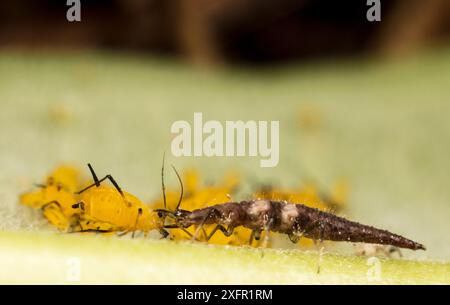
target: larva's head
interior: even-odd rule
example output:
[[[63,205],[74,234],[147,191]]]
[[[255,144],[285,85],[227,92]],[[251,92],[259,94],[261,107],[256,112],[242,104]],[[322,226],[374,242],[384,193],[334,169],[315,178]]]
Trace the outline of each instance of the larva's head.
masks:
[[[174,211],[171,211],[163,209],[156,209],[155,212],[157,212],[159,218],[160,218],[164,223],[167,217],[168,218],[172,220],[177,226],[182,227],[186,227],[185,221],[191,213],[190,211],[182,210],[183,209],[178,209]]]

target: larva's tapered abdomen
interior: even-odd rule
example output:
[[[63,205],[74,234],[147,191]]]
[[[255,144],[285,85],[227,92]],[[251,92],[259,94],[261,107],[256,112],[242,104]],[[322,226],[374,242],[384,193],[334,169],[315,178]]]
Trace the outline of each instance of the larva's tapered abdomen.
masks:
[[[305,213],[309,219],[314,220],[315,225],[311,226],[309,231],[305,231],[305,236],[317,239],[336,241],[359,242],[378,244],[390,245],[401,248],[405,248],[415,250],[425,250],[425,246],[406,238],[388,231],[361,224],[356,222],[350,221],[346,219],[329,213],[325,213],[317,210],[302,206],[298,206],[302,213]]]

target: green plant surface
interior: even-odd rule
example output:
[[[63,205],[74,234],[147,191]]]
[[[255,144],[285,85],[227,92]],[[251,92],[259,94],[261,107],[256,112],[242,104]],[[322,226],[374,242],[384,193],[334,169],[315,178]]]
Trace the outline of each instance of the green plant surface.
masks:
[[[195,243],[148,239],[118,239],[113,237],[64,235],[28,233],[19,232],[9,233],[1,232],[0,240],[0,283],[57,283],[80,284],[119,283],[212,284],[222,283],[233,284],[416,284],[450,284],[450,264],[392,259],[370,259],[361,257],[324,254],[321,260],[319,274],[317,270],[319,255],[315,252],[303,252],[299,250],[266,249],[245,247],[217,246]]]

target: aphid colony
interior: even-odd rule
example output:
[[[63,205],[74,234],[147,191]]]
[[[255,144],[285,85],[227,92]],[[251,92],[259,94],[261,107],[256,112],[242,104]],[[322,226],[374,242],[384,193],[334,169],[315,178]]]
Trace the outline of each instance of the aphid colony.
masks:
[[[122,190],[110,174],[99,180],[91,165],[88,165],[93,179],[92,183],[83,180],[78,170],[71,167],[59,167],[47,178],[45,183],[38,185],[39,190],[21,195],[21,203],[41,210],[45,218],[58,229],[71,232],[116,232],[120,234],[142,232],[146,235],[153,230],[159,231],[164,238],[199,240],[219,244],[254,245],[254,241],[263,240],[263,246],[268,246],[270,234],[274,232],[288,235],[290,240],[296,243],[304,237],[321,242],[326,240],[356,242],[385,245],[415,250],[426,249],[423,245],[387,231],[350,221],[326,211],[331,206],[336,209],[341,207],[343,196],[329,196],[310,191],[290,192],[265,188],[257,192],[253,200],[237,202],[231,200],[231,195],[237,184],[237,179],[231,176],[217,186],[200,186],[196,172],[189,172],[185,175],[186,185],[186,193],[179,174],[173,166],[181,187],[180,195],[171,190],[166,191],[164,183],[164,161],[162,171],[163,198],[148,205],[133,195]],[[170,210],[167,206],[167,201],[172,202],[178,195],[178,200],[175,210]],[[312,206],[292,202],[306,202]],[[104,184],[105,180],[109,180],[111,186]]]
[[[59,167],[47,177],[45,184],[37,185],[39,189],[33,192],[23,194],[20,198],[20,202],[25,205],[42,210],[43,215],[50,223],[62,231],[75,232],[85,232],[89,231],[102,232],[130,232],[141,231],[145,234],[152,230],[162,228],[161,222],[155,213],[145,204],[132,194],[122,191],[112,176],[108,175],[99,180],[92,167],[88,165],[94,181],[92,184],[87,185],[76,168],[65,166]],[[101,183],[108,179],[114,187],[107,186]]]

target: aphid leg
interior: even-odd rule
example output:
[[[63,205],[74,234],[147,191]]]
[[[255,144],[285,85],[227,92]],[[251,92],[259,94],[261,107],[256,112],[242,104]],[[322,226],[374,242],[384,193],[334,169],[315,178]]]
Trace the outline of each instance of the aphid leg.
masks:
[[[45,189],[46,187],[46,185],[41,183],[34,183],[34,186],[38,188]]]
[[[138,221],[140,216],[141,216],[143,212],[142,208],[139,208],[138,211],[136,218],[136,219],[133,230],[132,234],[132,238],[134,238],[136,230],[137,230]]]
[[[50,207],[48,206],[54,205],[54,204],[58,206],[59,209],[61,209],[61,206],[58,201],[54,200],[52,201],[51,201],[45,204],[41,207],[41,210],[44,211],[48,208]]]
[[[209,241],[212,237],[218,230],[222,231],[223,234],[227,237],[231,236],[233,234],[234,228],[235,227],[230,227],[226,228],[221,225],[217,225],[209,234],[206,239],[206,241]]]
[[[63,214],[61,206],[59,202],[55,200],[54,200],[45,204],[41,207],[41,211],[44,217],[52,224],[56,226],[61,230],[67,230],[67,226],[65,225],[65,221],[61,219],[66,217]],[[53,217],[51,217],[46,213],[47,209],[55,208],[54,209]],[[60,218],[59,220],[55,220],[55,216]],[[69,225],[69,223],[66,224]]]
[[[79,202],[75,204],[72,205],[72,208],[76,209],[80,209],[81,214],[84,214],[85,209],[84,204],[84,202],[80,201],[82,202]]]
[[[76,194],[80,194],[89,189],[95,186],[98,187],[100,186],[100,183],[107,179],[109,180],[121,195],[123,198],[124,196],[123,192],[113,177],[109,174],[99,180],[95,172],[90,164],[88,164],[88,166],[90,170],[94,180],[94,183],[77,192],[76,193]]]

